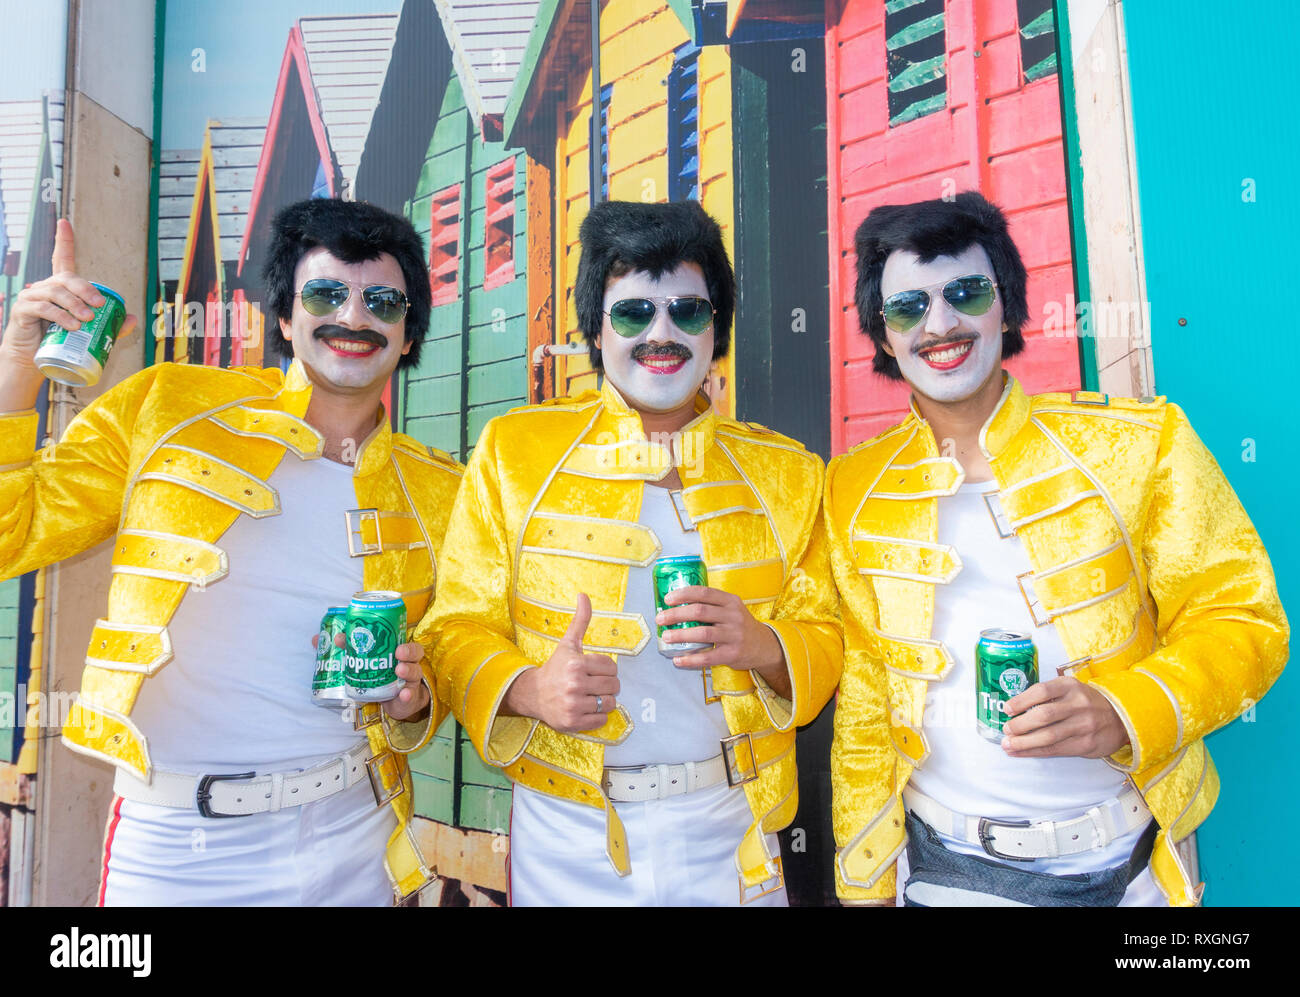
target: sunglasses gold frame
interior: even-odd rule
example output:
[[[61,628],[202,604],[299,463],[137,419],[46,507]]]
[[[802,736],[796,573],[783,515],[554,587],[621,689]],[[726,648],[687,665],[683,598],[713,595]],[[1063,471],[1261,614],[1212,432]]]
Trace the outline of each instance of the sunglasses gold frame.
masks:
[[[656,305],[655,312],[642,329],[629,335],[614,328],[614,332],[621,337],[627,339],[633,338],[655,322],[661,308],[667,313],[670,321],[685,335],[694,336],[702,335],[713,323],[716,316],[716,309],[708,298],[701,295],[663,296],[635,295],[620,299],[612,303],[609,309],[604,309],[603,314],[610,318],[613,327],[612,311],[620,304],[629,301],[648,301]],[[709,307],[710,320],[695,333],[681,327],[668,310],[672,304],[678,301],[702,301]]]
[[[912,331],[925,320],[933,303],[936,289],[941,292],[954,283],[975,278],[988,281],[994,291],[987,307],[980,311],[974,312],[965,311],[943,295],[945,301],[959,313],[972,317],[986,314],[999,299],[1000,291],[998,283],[987,274],[973,273],[955,277],[923,287],[908,289],[896,292],[883,300],[879,314],[887,327],[897,333],[904,334]],[[886,315],[886,307],[889,301],[903,294],[912,294],[919,291],[928,295],[925,308],[914,322],[901,329],[891,324]]]
[[[411,304],[405,292],[395,286],[375,283],[365,284],[347,281],[331,277],[314,277],[305,281],[302,287],[296,291],[294,296],[300,299],[308,286],[317,281],[328,281],[345,286],[349,292],[338,305],[326,312],[319,314],[312,312],[304,302],[303,308],[316,317],[324,317],[342,309],[356,289],[361,290],[363,304],[369,314],[379,321],[387,325],[394,325],[403,320],[409,312]],[[391,320],[385,319],[375,312],[371,302],[366,298],[365,293],[374,289],[397,292],[402,298],[402,313],[398,318]]]

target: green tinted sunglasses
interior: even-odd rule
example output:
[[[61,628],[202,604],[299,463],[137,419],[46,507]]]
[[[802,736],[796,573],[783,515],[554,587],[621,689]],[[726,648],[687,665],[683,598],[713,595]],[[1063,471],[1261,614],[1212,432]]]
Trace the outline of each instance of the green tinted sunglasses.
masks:
[[[694,336],[702,333],[713,323],[714,311],[712,304],[705,298],[694,296],[683,297],[627,298],[614,303],[605,313],[609,316],[611,327],[621,337],[632,338],[642,333],[654,320],[660,305],[664,305],[671,321],[684,333]]]
[[[314,278],[305,282],[299,294],[304,310],[317,317],[324,317],[342,308],[350,296],[353,285],[335,279],[325,278]],[[410,306],[405,293],[394,287],[376,284],[364,287],[361,292],[363,302],[372,315],[382,323],[391,325],[403,320]]]
[[[943,284],[895,293],[885,300],[881,313],[887,326],[898,333],[906,333],[924,319],[930,307],[932,292],[941,287],[944,299],[957,311],[968,316],[984,315],[991,307],[996,299],[996,283],[985,275],[968,275],[955,278]]]

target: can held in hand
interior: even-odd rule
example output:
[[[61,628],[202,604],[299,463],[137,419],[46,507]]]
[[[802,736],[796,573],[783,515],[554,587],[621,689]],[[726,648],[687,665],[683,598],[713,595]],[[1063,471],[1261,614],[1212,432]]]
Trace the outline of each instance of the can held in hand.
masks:
[[[344,677],[347,697],[355,702],[383,702],[394,698],[406,684],[396,673],[396,647],[406,639],[406,611],[404,602],[396,592],[358,592],[350,602],[345,623]]]
[[[94,317],[77,330],[70,331],[51,323],[34,358],[37,367],[47,378],[76,387],[93,386],[101,377],[105,363],[126,317],[125,302],[118,293],[103,285],[92,282],[93,286],[106,298],[105,303],[94,311]]]
[[[1003,727],[1007,719],[1006,704],[1008,700],[1023,692],[1038,681],[1038,664],[1036,647],[1028,635],[1000,629],[983,630],[976,646],[976,724],[978,733],[987,740],[1000,742],[1003,737]]]
[[[312,701],[318,705],[339,709],[345,708],[349,702],[346,690],[344,671],[345,648],[337,647],[335,635],[342,634],[346,637],[346,622],[349,610],[347,606],[329,608],[322,619],[316,657],[316,663],[312,684]]]
[[[664,602],[666,594],[675,589],[698,585],[707,586],[707,569],[702,559],[691,554],[658,559],[653,568],[653,578],[656,612],[671,608]],[[658,646],[660,653],[671,658],[697,651],[706,650],[712,647],[712,643],[666,643],[663,638],[665,631],[693,628],[705,625],[698,622],[683,622],[669,626],[657,625]]]

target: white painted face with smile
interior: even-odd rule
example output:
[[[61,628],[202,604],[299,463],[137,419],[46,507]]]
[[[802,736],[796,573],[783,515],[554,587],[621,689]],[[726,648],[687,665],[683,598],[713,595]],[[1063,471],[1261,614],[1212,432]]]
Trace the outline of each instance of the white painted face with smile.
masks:
[[[374,284],[406,289],[403,272],[393,255],[382,253],[377,259],[348,264],[333,256],[325,247],[316,246],[303,255],[295,270],[295,292],[312,278],[327,278],[349,283],[351,292],[340,309],[324,316],[314,316],[304,309],[300,297],[295,297],[291,322],[280,321],[281,330],[292,343],[295,357],[301,361],[321,394],[355,394],[382,389],[401,357],[412,348],[405,338],[405,320],[387,325],[370,312],[363,301],[363,289]]]
[[[664,303],[660,300],[652,322],[635,337],[625,338],[613,330],[608,312],[615,303],[630,298],[709,297],[703,271],[698,264],[686,261],[657,280],[645,271],[633,271],[608,282],[603,303],[604,315],[601,334],[597,339],[606,376],[631,407],[643,412],[670,413],[692,403],[711,367],[714,347],[714,330],[712,325],[697,335],[686,334],[669,317]]]
[[[996,280],[993,268],[984,249],[976,243],[956,256],[941,256],[922,264],[916,254],[903,250],[893,252],[885,262],[881,279],[882,302],[897,292],[926,288],[931,296],[928,313],[909,330],[901,334],[886,326],[886,352],[897,359],[902,376],[917,394],[939,403],[958,403],[974,396],[994,377],[1000,377],[1004,323],[1000,293],[986,313],[974,316],[959,313],[942,295],[942,285],[956,277],[980,274]]]

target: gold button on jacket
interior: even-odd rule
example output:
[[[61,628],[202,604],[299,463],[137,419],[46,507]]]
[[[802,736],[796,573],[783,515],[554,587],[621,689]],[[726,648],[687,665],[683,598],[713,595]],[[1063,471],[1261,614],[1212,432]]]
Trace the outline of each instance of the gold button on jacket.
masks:
[[[1042,679],[1055,678],[1055,665],[1106,695],[1126,727],[1131,744],[1107,760],[1139,788],[1160,827],[1152,860],[1154,878],[1172,906],[1198,904],[1201,890],[1172,847],[1205,820],[1217,797],[1218,779],[1203,739],[1261,697],[1280,673],[1287,657],[1288,630],[1266,552],[1231,488],[1179,408],[1160,399],[1140,402],[1084,392],[1027,397],[1011,378],[980,439],[999,488],[987,505],[1000,531],[1018,535],[1034,570],[1019,581],[1035,620],[1055,625],[1071,661],[1039,663]],[[928,683],[942,680],[952,666],[948,649],[931,637],[935,599],[961,568],[958,552],[938,544],[938,497],[954,493],[964,476],[957,462],[940,454],[933,433],[915,409],[900,425],[836,458],[828,468],[824,507],[845,629],[845,666],[837,707],[832,760],[837,889],[848,903],[894,895],[893,861],[905,845],[901,792],[912,770],[927,763],[923,716]]]
[[[603,390],[517,410],[490,421],[474,450],[449,524],[436,603],[416,634],[434,653],[440,691],[484,759],[516,782],[550,795],[606,811],[607,854],[620,875],[630,869],[622,825],[602,790],[604,747],[627,738],[634,723],[620,705],[601,729],[574,735],[557,732],[536,720],[498,714],[503,695],[518,674],[547,661],[575,611],[579,592],[590,596],[594,614],[586,635],[587,652],[631,656],[656,639],[654,622],[624,605],[629,567],[649,565],[661,554],[660,538],[637,522],[646,481],[658,481],[673,470],[673,458],[664,441],[644,438],[640,418],[607,382]],[[675,439],[686,511],[698,529],[711,586],[736,594],[777,634],[789,664],[793,700],[782,700],[748,671],[715,666],[709,675],[732,734],[748,734],[759,777],[743,786],[755,820],[739,846],[736,860],[747,887],[774,876],[777,856],[767,855],[763,834],[788,825],[796,810],[795,728],[815,718],[837,685],[843,648],[819,511],[823,463],[795,442],[762,428],[718,417],[700,397],[697,417]]]
[[[0,416],[0,574],[7,578],[67,558],[114,537],[108,607],[93,630],[78,700],[69,713],[62,740],[75,751],[112,762],[148,780],[152,767],[147,737],[129,718],[142,682],[173,659],[167,624],[187,592],[221,582],[230,569],[219,539],[241,514],[273,523],[281,507],[268,478],[288,452],[302,459],[320,459],[323,437],[303,420],[312,388],[297,361],[284,376],[276,369],[224,369],[163,363],[146,369],[106,392],[76,417],[58,443],[36,453],[36,413]],[[363,519],[352,545],[362,553],[365,589],[401,591],[411,621],[418,621],[432,598],[437,553],[460,477],[460,467],[447,456],[391,431],[386,417],[357,450],[354,479],[357,507],[379,513]],[[422,745],[447,711],[435,698],[427,723],[405,724],[377,720],[365,729],[386,791],[406,788],[392,802],[400,823],[386,852],[390,877],[399,896],[415,891],[431,874],[408,830],[412,796],[404,754]],[[345,544],[347,527],[341,515],[338,535],[323,542]],[[433,673],[426,660],[426,682],[434,689]],[[267,543],[274,542],[275,530],[267,525]]]

